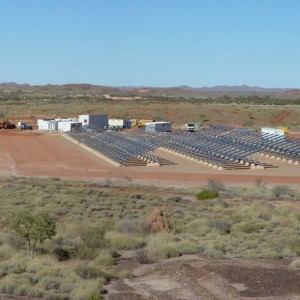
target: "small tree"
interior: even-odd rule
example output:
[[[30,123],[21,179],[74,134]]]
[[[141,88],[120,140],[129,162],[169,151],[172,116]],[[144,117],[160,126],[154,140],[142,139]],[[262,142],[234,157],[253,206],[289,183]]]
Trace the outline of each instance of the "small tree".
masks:
[[[33,256],[35,252],[37,242],[42,244],[46,239],[50,239],[56,235],[56,224],[54,220],[46,213],[42,212],[36,215],[34,215],[27,211],[25,211],[20,213],[12,220],[11,227],[19,236],[23,238],[27,241],[28,249],[28,253],[29,257]]]

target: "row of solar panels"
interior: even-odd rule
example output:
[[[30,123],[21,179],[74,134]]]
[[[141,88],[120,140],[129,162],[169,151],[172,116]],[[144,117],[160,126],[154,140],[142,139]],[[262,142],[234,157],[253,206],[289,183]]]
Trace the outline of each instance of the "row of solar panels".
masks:
[[[223,167],[233,162],[237,162],[241,161],[256,165],[261,165],[261,162],[256,153],[264,153],[298,161],[300,161],[300,139],[273,136],[269,134],[265,134],[259,133],[253,130],[237,128],[223,125],[211,125],[205,130],[198,132],[191,133],[187,132],[173,132],[155,133],[137,132],[131,133],[109,132],[105,132],[89,129],[82,132],[73,132],[67,133],[74,139],[101,153],[107,157],[121,164],[125,164],[130,159],[141,156],[146,157],[155,162],[155,156],[151,153],[156,148],[161,147],[192,158],[202,160]]]
[[[209,136],[213,136],[225,142],[230,143],[239,147],[243,147],[258,152],[276,156],[296,161],[300,161],[300,139],[293,137],[280,136],[268,133],[260,133],[250,129],[237,128],[231,127],[225,127],[222,125],[216,125],[208,127],[210,128],[202,133],[204,133]]]
[[[67,134],[74,139],[83,144],[100,153],[114,161],[118,163],[123,164],[132,158],[142,156],[149,159],[149,161],[155,162],[156,158],[150,151],[154,150],[158,145],[150,142],[145,142],[141,143],[135,136],[127,134],[123,134],[116,132],[99,132],[91,130],[80,132],[68,132]]]

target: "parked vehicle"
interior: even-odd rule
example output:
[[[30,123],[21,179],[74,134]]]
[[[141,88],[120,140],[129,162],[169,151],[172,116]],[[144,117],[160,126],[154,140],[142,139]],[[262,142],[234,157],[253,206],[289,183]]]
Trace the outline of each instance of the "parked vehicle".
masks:
[[[184,124],[184,129],[189,132],[194,132],[195,130],[195,124],[193,123],[188,123]]]
[[[28,123],[21,122],[21,124],[20,129],[23,130],[32,130],[33,129],[31,125],[27,124]]]

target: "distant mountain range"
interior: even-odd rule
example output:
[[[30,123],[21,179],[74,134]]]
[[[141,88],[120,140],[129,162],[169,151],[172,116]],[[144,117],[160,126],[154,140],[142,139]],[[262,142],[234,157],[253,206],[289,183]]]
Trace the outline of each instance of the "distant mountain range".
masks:
[[[224,85],[226,86],[203,87],[199,88],[195,88],[187,86],[180,86],[177,88],[181,88],[187,90],[192,90],[205,91],[210,92],[208,91],[215,92],[248,92],[284,92],[288,90],[292,90],[293,89],[277,88],[266,88],[254,86],[243,85],[237,86],[239,85],[233,86],[228,86]]]
[[[50,84],[38,86],[32,86],[26,83],[24,84],[20,84],[12,82],[0,83],[0,88],[3,87],[14,89],[31,89],[43,91],[52,91],[56,90],[72,92],[80,92],[101,94],[116,95],[141,96],[155,96],[178,97],[205,97],[212,93],[264,93],[270,93],[299,92],[299,89],[271,88],[265,88],[261,87],[244,85],[236,86],[220,86],[196,88],[184,85],[183,86],[169,87],[158,87],[136,86],[119,86],[115,87],[111,86],[104,86],[88,84],[75,84],[53,85]]]

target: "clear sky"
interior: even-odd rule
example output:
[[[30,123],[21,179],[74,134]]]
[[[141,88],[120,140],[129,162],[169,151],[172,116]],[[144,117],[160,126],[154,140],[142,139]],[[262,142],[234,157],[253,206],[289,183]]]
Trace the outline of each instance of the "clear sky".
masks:
[[[30,83],[34,85],[76,83],[88,83],[102,85],[125,86],[172,86],[187,85],[195,87],[223,85],[239,85],[246,84],[250,86],[300,88],[300,0],[294,0],[0,0],[0,82]]]

